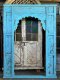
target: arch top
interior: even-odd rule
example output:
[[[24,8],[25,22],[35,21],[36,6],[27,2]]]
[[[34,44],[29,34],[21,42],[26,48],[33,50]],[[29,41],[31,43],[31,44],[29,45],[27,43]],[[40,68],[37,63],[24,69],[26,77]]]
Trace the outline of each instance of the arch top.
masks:
[[[45,30],[45,19],[40,19],[39,17],[33,16],[27,16],[21,17],[23,16],[16,18],[15,17],[14,24],[14,32],[16,30],[18,25],[19,21],[26,18],[30,18],[37,19],[39,21],[40,21],[41,24],[43,29]]]

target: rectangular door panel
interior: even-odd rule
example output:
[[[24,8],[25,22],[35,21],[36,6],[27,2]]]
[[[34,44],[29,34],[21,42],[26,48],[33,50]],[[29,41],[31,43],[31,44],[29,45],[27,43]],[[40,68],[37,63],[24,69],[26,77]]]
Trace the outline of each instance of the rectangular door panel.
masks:
[[[33,66],[36,66],[37,60],[37,55],[36,57],[37,53],[37,46],[35,41],[35,43],[33,42],[29,42],[25,44],[27,45],[24,46],[24,66],[31,66],[29,67]]]

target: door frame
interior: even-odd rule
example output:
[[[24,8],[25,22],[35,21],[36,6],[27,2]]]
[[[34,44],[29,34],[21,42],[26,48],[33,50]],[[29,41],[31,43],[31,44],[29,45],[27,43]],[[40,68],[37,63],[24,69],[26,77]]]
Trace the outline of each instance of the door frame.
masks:
[[[40,4],[38,5],[34,4],[36,5],[29,4],[31,5],[25,4],[27,5],[19,4],[5,4],[4,6],[3,15],[4,13],[3,18],[3,22],[4,26],[3,24],[4,31],[3,29],[4,35],[3,33],[4,37],[4,78],[56,78],[56,4]],[[35,75],[31,75],[33,76],[29,75],[28,76],[26,75],[15,75],[14,72],[14,32],[16,29],[19,22],[19,20],[23,19],[21,18],[29,17],[29,16],[37,18],[40,20],[41,20],[43,30],[44,29],[46,33],[46,49],[45,47],[46,51],[46,75],[37,75],[39,76]]]

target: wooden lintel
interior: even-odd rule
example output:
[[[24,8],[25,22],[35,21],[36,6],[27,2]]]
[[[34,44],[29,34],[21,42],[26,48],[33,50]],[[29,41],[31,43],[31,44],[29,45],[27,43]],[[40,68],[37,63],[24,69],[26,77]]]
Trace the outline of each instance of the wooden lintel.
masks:
[[[60,2],[60,0],[40,0],[40,2]]]
[[[56,3],[60,2],[60,0],[34,0],[38,3],[36,4],[45,3]],[[16,0],[6,0],[5,4],[6,3],[10,3],[10,4]]]

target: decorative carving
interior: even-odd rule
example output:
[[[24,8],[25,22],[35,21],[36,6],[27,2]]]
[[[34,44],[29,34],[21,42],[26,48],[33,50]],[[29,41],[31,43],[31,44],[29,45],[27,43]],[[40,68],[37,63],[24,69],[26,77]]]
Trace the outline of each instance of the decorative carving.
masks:
[[[41,76],[40,74],[39,78],[42,77],[46,77],[44,78],[49,77],[47,78],[51,77],[49,78],[54,77],[56,77],[56,70],[55,69],[56,63],[55,59],[56,61],[56,50],[55,52],[56,45],[55,47],[56,40],[54,39],[56,35],[55,33],[56,31],[55,32],[56,28],[56,25],[55,27],[56,22],[55,17],[56,19],[56,5],[54,4],[55,5],[50,4],[52,5],[43,5],[44,6],[40,5],[41,6],[37,5],[32,5],[34,6],[30,5],[5,5],[4,8],[4,30],[6,30],[7,34],[5,32],[4,35],[4,69],[5,69],[4,73],[4,77],[6,77],[7,74],[8,79],[10,75],[12,78],[12,74],[14,74],[14,68],[13,61],[13,57],[14,51],[13,53],[14,48],[13,50],[14,44],[13,39],[14,41],[13,36],[14,38],[14,32],[12,31],[16,30],[17,26],[19,22],[19,20],[22,20],[22,18],[29,17],[30,16],[36,18],[38,18],[38,20],[41,20],[42,26],[43,29],[46,30],[46,76]],[[53,8],[50,12],[49,15],[47,14],[48,10],[48,6],[49,8],[51,6],[51,8]],[[6,41],[6,36],[5,35],[7,35],[8,34],[9,37],[9,34],[11,35],[9,39],[9,41],[8,40],[8,38]],[[52,13],[54,8],[54,14],[52,16],[54,17],[51,17],[51,13],[52,15],[51,11],[52,11]],[[12,27],[8,30],[11,30],[9,32],[7,32],[7,27]],[[6,18],[11,18],[12,22],[11,24],[8,20],[11,20]],[[11,10],[12,12],[12,15],[9,13],[10,11]],[[7,47],[6,47],[6,43],[9,42]],[[8,15],[6,17],[6,12],[8,12]],[[9,49],[10,50],[11,49],[12,53],[11,51],[11,55],[10,53]],[[8,47],[9,46],[10,46],[12,47],[10,48],[6,48]],[[11,31],[12,33],[13,34],[8,33]],[[27,76],[24,76],[24,78],[27,78]],[[45,24],[45,19],[47,21]],[[49,32],[49,34],[47,30],[51,31]],[[23,76],[21,76],[19,77],[23,78]],[[12,10],[9,8],[11,8],[12,6]],[[9,23],[8,24],[8,25],[5,24]],[[7,49],[8,52],[6,52]],[[14,77],[16,77],[15,74]],[[28,77],[30,78],[32,76]],[[13,45],[9,45],[10,44],[11,44]],[[36,77],[34,76],[33,76],[32,77]],[[33,6],[33,10],[32,8]],[[14,21],[15,19],[15,23]],[[10,17],[7,17],[8,16]]]
[[[30,17],[34,18],[39,20],[43,29],[45,30],[45,25],[44,21],[46,20],[40,20],[38,16],[36,16],[38,17],[34,16],[30,15],[32,16],[23,16],[19,18],[16,20],[14,20],[14,33],[15,31],[16,30],[20,20]]]
[[[5,63],[6,71],[6,75],[11,75],[12,73],[12,54],[5,53],[7,54],[5,55],[6,61],[6,65]]]
[[[40,4],[40,0],[8,0],[4,3],[16,4]]]

